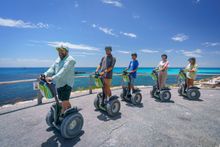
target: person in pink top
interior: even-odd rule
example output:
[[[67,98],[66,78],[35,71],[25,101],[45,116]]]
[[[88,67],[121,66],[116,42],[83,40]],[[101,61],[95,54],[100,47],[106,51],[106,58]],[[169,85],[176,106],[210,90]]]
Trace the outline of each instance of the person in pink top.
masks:
[[[167,55],[166,54],[162,54],[161,56],[162,60],[160,61],[158,65],[159,73],[159,78],[158,76],[159,84],[159,88],[161,89],[165,87],[168,74],[167,74],[169,62],[167,59]]]

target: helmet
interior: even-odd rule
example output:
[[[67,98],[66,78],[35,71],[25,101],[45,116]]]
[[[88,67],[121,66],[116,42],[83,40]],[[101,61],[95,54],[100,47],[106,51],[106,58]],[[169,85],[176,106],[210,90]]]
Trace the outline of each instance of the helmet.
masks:
[[[137,53],[132,53],[131,56],[136,56],[137,58]]]
[[[112,47],[111,46],[107,46],[106,45],[105,50],[109,50],[112,51]]]
[[[192,57],[188,59],[188,61],[192,61],[195,62],[196,60],[196,58],[194,57]]]
[[[166,54],[162,54],[161,57],[163,57],[163,56],[167,59],[168,56]]]

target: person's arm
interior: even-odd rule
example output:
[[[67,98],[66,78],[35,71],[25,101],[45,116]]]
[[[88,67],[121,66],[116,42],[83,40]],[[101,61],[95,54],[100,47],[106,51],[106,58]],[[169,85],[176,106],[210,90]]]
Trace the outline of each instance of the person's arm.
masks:
[[[73,68],[76,62],[74,61],[76,60],[71,60],[67,62],[64,64],[64,65],[56,75],[52,76],[52,80],[56,81],[63,77],[67,71],[68,73],[69,70],[73,70]]]
[[[169,64],[168,60],[160,70],[161,71],[163,71],[167,69]]]
[[[196,65],[190,70],[188,71],[190,72],[197,72],[197,66]]]
[[[53,76],[55,73],[55,63],[53,64],[52,65],[44,74],[46,77],[49,76]]]
[[[104,56],[101,60],[100,64],[97,66],[96,72],[97,72],[101,69]]]
[[[113,69],[116,62],[116,59],[114,57],[111,65],[111,66],[107,68],[104,72],[107,73],[111,71],[113,70],[111,69]]]

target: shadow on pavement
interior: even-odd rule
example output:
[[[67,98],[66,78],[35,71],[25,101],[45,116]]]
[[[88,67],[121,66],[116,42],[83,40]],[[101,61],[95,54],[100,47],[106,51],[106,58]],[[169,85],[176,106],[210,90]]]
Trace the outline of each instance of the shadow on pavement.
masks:
[[[156,102],[163,103],[174,103],[176,102],[172,100],[166,101],[162,101],[158,99],[155,99]]]
[[[0,117],[2,115],[8,114],[22,110],[24,110],[30,108],[44,105],[52,103],[54,103],[54,101],[50,101],[50,102],[43,103],[39,105],[38,104],[25,107],[13,110],[6,112],[0,113]],[[72,99],[77,98],[89,95],[91,94],[84,94],[82,95],[76,96],[69,98]]]
[[[121,113],[119,112],[120,113],[116,116],[112,117],[107,114],[108,113],[104,111],[99,111],[102,113],[96,117],[98,118],[98,119],[102,121],[107,121],[120,119],[121,117]]]
[[[183,97],[184,100],[192,101],[196,101],[201,102],[205,100],[199,99],[195,99],[195,100],[187,98],[188,97]]]
[[[47,140],[47,141],[41,144],[41,147],[59,147],[57,146],[64,147],[71,147],[75,145],[81,140],[80,138],[84,133],[84,131],[81,131],[81,132],[76,138],[72,139],[67,139],[63,138],[58,130],[52,128],[48,128],[47,131],[53,131],[54,135],[52,136],[48,139]]]
[[[132,107],[135,108],[143,108],[144,107],[143,103],[139,104],[140,105],[135,105],[131,103],[127,102],[126,101],[126,106]]]

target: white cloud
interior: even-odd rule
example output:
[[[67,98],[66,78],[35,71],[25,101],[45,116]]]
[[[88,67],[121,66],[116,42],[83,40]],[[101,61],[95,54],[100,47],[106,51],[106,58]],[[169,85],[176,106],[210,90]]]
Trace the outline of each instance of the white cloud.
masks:
[[[51,66],[51,64],[55,61],[48,59],[41,59],[37,58],[39,59],[29,58],[0,58],[0,67],[46,67]]]
[[[143,49],[139,51],[142,51],[140,52],[147,53],[158,53],[160,51],[148,49]]]
[[[79,7],[79,5],[77,1],[74,1],[74,7],[77,8]]]
[[[96,24],[92,24],[92,27],[95,28],[98,26]]]
[[[114,36],[118,36],[114,33],[113,34],[113,29],[105,27],[100,26],[96,24],[92,24],[91,26],[92,28],[96,28],[104,33],[108,35]]]
[[[114,33],[113,34],[113,29],[112,29],[105,27],[99,27],[99,30],[105,33],[106,34],[114,36],[118,36]]]
[[[203,57],[201,56],[202,50],[200,49],[196,49],[191,51],[181,50],[182,54],[188,57]]]
[[[207,47],[211,47],[220,46],[220,42],[206,42],[201,45],[203,45]]]
[[[89,52],[91,53],[85,52],[75,52],[72,54],[70,54],[74,57],[85,57],[89,55],[90,56],[99,54],[97,53],[93,53]]]
[[[128,51],[120,50],[116,51],[123,54],[130,54],[130,52]]]
[[[87,23],[87,21],[85,20],[80,21],[83,23]]]
[[[132,18],[135,19],[139,19],[140,17],[140,16],[136,14],[132,14]]]
[[[173,51],[173,49],[167,49],[169,50],[165,50],[165,52],[169,53]]]
[[[122,7],[123,5],[121,2],[121,0],[101,0],[103,3],[115,6],[116,7]]]
[[[124,34],[122,35],[127,36],[131,38],[137,38],[137,35],[133,33],[120,32],[120,34]]]
[[[200,3],[200,0],[193,0],[193,2],[197,4]]]
[[[66,46],[71,49],[81,50],[94,51],[99,51],[99,49],[95,47],[83,44],[75,44],[67,42],[57,41],[53,42],[48,42],[48,45],[53,47],[57,47],[62,46],[60,45]]]
[[[190,38],[189,37],[189,36],[186,35],[182,33],[181,34],[177,34],[171,38],[173,40],[178,42],[182,42]]]
[[[74,54],[81,55],[97,55],[97,53],[92,52],[94,53],[88,52],[74,52]]]
[[[17,20],[9,19],[1,18],[0,16],[0,26],[7,27],[23,28],[49,28],[49,25],[47,24],[43,24],[45,23],[40,22],[36,24],[29,22],[25,22],[22,20]]]

